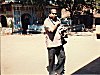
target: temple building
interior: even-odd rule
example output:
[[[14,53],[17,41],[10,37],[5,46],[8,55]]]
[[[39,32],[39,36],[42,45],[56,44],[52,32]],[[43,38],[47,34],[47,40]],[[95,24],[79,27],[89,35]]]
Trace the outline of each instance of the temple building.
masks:
[[[0,13],[1,19],[5,22],[7,22],[7,25],[5,26],[9,27],[11,23],[8,23],[12,21],[13,23],[13,25],[15,25],[19,23],[21,26],[22,21],[24,21],[24,18],[27,17],[29,21],[28,20],[29,24],[32,24],[37,22],[37,21],[42,24],[44,19],[44,9],[42,5],[41,7],[36,5],[32,3],[32,0],[26,0],[26,2],[22,0],[18,1],[20,0],[6,0],[4,1],[2,0],[2,2],[0,2]],[[1,27],[6,27],[4,26],[3,26]]]

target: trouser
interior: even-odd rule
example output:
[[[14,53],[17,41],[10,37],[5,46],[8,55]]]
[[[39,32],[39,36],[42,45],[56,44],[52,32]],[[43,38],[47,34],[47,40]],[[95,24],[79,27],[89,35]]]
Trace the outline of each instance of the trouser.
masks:
[[[48,53],[49,65],[47,68],[48,72],[49,70],[49,75],[52,75],[56,72],[60,74],[63,74],[64,72],[65,56],[65,52],[63,46],[60,46],[56,47],[46,48],[48,49]],[[55,54],[57,57],[57,64],[55,66]]]
[[[27,34],[27,29],[23,29],[22,34]]]

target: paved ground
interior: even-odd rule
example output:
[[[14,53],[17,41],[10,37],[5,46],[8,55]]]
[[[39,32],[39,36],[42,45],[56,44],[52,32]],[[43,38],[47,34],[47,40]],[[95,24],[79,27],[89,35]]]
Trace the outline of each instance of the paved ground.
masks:
[[[43,34],[36,34],[31,36],[29,35],[24,36],[22,35],[11,35],[1,36],[1,74],[4,75],[48,75],[48,73],[46,69],[47,64],[48,66],[47,51],[45,46],[45,42],[44,39],[45,39]],[[66,70],[65,75],[69,75],[73,73],[77,70],[79,69],[93,60],[99,57],[100,57],[100,41],[98,40],[96,40],[96,35],[95,37],[94,33],[89,34],[85,33],[81,33],[77,36],[76,35],[72,36],[69,36],[68,41],[68,43],[64,46],[65,48],[66,55],[67,57],[65,66]],[[81,34],[81,36],[79,35]]]
[[[66,48],[67,52],[66,52],[68,57],[67,66],[66,64],[67,68],[66,66],[67,69],[67,73],[68,75],[71,74],[85,65],[91,61],[98,57],[100,57],[100,49],[99,44],[100,46],[100,41],[96,39],[95,35],[90,33],[79,33],[78,36],[70,36],[68,41],[67,50]],[[81,35],[83,36],[80,36]]]

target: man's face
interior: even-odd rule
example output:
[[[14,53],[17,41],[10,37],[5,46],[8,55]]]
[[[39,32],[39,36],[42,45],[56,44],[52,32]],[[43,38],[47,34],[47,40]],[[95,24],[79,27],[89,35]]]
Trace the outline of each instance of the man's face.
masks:
[[[49,16],[54,19],[57,15],[57,13],[56,9],[51,9],[51,12]]]

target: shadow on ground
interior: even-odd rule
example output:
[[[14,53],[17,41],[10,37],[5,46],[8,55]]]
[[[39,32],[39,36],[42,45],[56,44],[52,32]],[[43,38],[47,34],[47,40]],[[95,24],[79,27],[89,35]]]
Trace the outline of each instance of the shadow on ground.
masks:
[[[77,71],[72,74],[73,75],[80,74],[78,75],[83,74],[100,74],[100,57],[96,59],[88,64]]]

